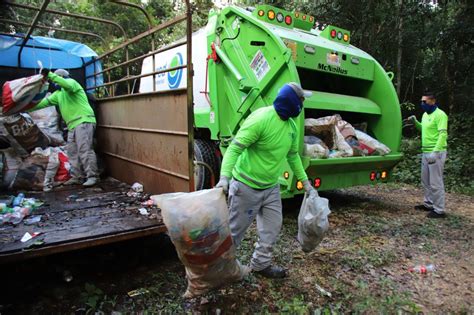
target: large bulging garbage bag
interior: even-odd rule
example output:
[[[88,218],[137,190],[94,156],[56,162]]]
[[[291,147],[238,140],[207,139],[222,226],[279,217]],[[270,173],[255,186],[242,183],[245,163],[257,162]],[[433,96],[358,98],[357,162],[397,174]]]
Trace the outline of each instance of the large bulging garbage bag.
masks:
[[[223,191],[219,188],[188,193],[176,193],[153,196],[152,198],[161,209],[164,222],[169,232],[171,240],[175,246],[181,261],[185,266],[188,283],[187,291],[183,296],[187,298],[203,294],[212,289],[234,281],[241,280],[247,273],[246,268],[241,266],[236,257],[229,226],[228,209]]]
[[[45,97],[48,89],[48,83],[44,80],[43,75],[40,74],[5,82],[3,86],[2,95],[3,114],[8,115],[15,114],[33,107],[34,106]]]
[[[329,204],[328,199],[320,197],[316,195],[312,196],[305,195],[298,218],[298,240],[301,245],[303,251],[308,252],[316,248],[322,240],[329,228],[328,216],[331,212],[329,208]]]
[[[21,148],[22,149],[29,153],[33,151],[37,147],[46,148],[50,144],[50,140],[38,127],[34,122],[32,118],[26,113],[15,115],[4,118],[4,126],[7,131],[11,137],[13,137]]]

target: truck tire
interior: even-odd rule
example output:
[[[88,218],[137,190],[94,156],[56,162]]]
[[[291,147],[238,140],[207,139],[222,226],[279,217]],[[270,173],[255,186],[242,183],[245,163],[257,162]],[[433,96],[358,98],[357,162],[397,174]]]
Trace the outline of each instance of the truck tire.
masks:
[[[216,153],[216,148],[212,142],[200,139],[194,139],[194,155],[195,161],[199,162],[203,162],[209,165],[214,172],[215,180],[215,184],[217,183],[219,176],[220,164],[220,160]],[[194,173],[195,189],[199,190],[211,188],[211,173],[208,168],[202,165],[196,164],[194,167]]]

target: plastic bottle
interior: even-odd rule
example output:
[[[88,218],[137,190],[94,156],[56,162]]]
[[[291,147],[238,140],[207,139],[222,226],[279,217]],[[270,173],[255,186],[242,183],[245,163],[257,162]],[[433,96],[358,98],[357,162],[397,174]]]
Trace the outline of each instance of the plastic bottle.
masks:
[[[425,265],[418,265],[414,267],[410,268],[409,267],[409,272],[419,273],[421,274],[425,274],[429,272],[431,272],[435,270],[435,266],[433,264],[432,264]]]
[[[25,197],[23,193],[19,193],[17,197],[13,200],[13,207],[20,206],[20,205],[24,198]]]

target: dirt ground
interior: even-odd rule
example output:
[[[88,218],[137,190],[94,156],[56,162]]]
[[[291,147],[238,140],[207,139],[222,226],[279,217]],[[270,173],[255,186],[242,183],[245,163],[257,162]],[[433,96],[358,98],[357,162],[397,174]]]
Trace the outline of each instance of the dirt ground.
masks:
[[[275,249],[275,262],[289,269],[289,278],[282,280],[270,280],[253,275],[242,281],[214,291],[201,298],[186,301],[181,297],[186,287],[184,270],[166,236],[148,238],[120,244],[31,260],[15,265],[3,265],[0,301],[0,314],[14,314],[73,313],[84,314],[157,313],[246,314],[261,313],[315,314],[359,313],[370,314],[413,313],[436,314],[474,314],[474,261],[472,243],[474,228],[474,198],[462,195],[448,194],[447,199],[448,218],[444,219],[427,219],[424,213],[415,211],[412,207],[421,201],[422,192],[412,186],[389,184],[381,186],[367,186],[322,193],[331,202],[330,231],[317,249],[307,254],[301,251],[296,241],[298,212],[301,199],[284,202],[284,224],[280,240]],[[248,263],[256,237],[253,226],[238,254],[242,262]],[[435,264],[436,270],[425,275],[411,273],[407,270],[417,264]],[[138,289],[138,295],[130,297],[128,292]]]

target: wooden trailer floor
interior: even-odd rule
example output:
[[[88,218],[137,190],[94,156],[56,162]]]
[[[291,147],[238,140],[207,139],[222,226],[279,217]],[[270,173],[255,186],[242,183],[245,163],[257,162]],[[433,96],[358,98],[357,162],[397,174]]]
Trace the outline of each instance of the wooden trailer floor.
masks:
[[[60,187],[51,192],[28,192],[24,194],[27,198],[32,197],[42,200],[45,204],[33,212],[31,216],[41,215],[41,221],[32,225],[26,225],[24,221],[16,226],[8,225],[0,225],[0,263],[83,248],[94,246],[160,233],[166,231],[159,210],[155,207],[147,208],[150,215],[141,215],[138,209],[143,207],[141,197],[128,196],[129,186],[113,179],[108,179],[91,188],[84,188],[80,186]],[[26,242],[20,242],[26,232],[33,233],[37,232],[41,234]]]

